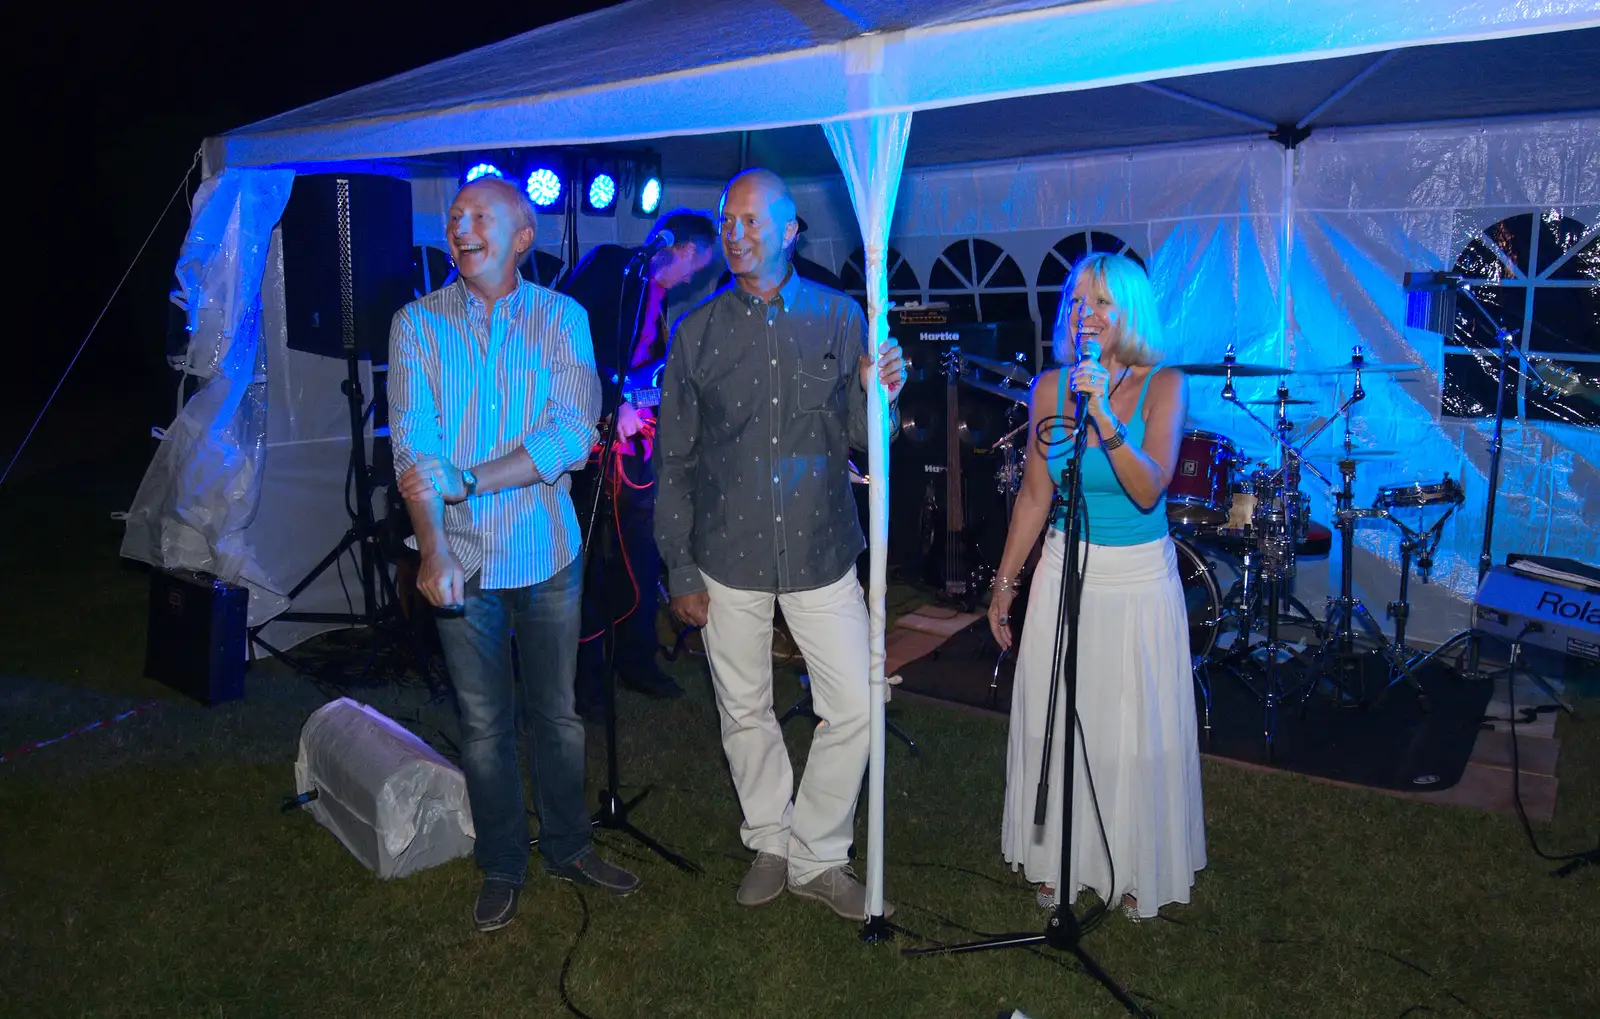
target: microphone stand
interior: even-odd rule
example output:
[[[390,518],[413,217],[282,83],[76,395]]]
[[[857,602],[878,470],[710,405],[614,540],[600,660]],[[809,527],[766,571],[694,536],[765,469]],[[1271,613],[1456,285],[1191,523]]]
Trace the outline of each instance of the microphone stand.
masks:
[[[681,870],[698,876],[703,873],[701,868],[663,845],[633,825],[628,813],[652,791],[648,786],[630,800],[621,800],[617,742],[616,694],[616,645],[615,622],[609,605],[602,605],[604,623],[601,635],[603,663],[604,718],[606,739],[607,781],[599,796],[599,810],[591,817],[594,827],[622,832]],[[616,410],[603,441],[583,544],[585,560],[592,552],[603,492],[617,437]],[[624,273],[624,294],[627,281],[634,277],[637,261],[639,286],[629,338],[637,339],[649,284],[650,247],[645,247],[635,254]],[[632,343],[624,343],[619,320],[619,385],[626,378],[627,362],[632,353]],[[600,577],[606,577],[610,563],[610,543],[602,542]],[[612,527],[612,540],[620,543],[623,536]],[[602,536],[606,525],[600,524]]]
[[[1088,439],[1087,394],[1077,394],[1073,450],[1053,498],[1047,521],[1058,511],[1063,512],[1065,549],[1054,637],[1050,691],[1033,824],[1045,825],[1048,806],[1050,764],[1054,747],[1055,723],[1063,694],[1066,712],[1063,781],[1059,822],[1061,826],[1059,874],[1056,883],[1056,903],[1042,933],[1020,932],[1002,934],[969,943],[905,950],[905,955],[936,955],[1043,945],[1073,954],[1088,974],[1098,981],[1133,1016],[1148,1016],[1135,1000],[1115,981],[1082,946],[1083,934],[1109,910],[1110,902],[1102,902],[1081,919],[1073,912],[1066,889],[1070,880],[1073,842],[1072,822],[1075,781],[1078,675],[1078,635],[1081,586],[1079,574],[1081,479],[1081,466]]]

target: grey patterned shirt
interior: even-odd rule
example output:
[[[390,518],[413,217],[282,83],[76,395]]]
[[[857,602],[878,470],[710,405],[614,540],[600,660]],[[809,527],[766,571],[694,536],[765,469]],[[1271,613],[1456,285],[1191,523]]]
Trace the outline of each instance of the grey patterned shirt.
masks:
[[[705,590],[701,572],[732,588],[779,593],[816,589],[835,582],[852,567],[864,544],[848,469],[849,449],[867,446],[866,399],[856,367],[865,347],[866,320],[858,304],[846,295],[791,273],[774,299],[766,303],[731,283],[685,314],[676,325],[667,357],[654,455],[658,484],[654,528],[672,596]]]

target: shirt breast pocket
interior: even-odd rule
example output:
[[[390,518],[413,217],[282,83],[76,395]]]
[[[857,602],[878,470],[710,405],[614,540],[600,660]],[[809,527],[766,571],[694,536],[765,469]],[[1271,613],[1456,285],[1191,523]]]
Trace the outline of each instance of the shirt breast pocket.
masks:
[[[801,360],[797,373],[797,387],[796,404],[801,411],[819,411],[828,409],[833,406],[840,379],[840,362],[831,352],[817,357],[808,357]]]

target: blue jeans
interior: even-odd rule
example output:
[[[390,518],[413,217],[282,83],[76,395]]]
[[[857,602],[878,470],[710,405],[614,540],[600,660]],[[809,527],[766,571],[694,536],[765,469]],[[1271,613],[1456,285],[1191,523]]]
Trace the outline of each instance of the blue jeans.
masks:
[[[574,683],[580,623],[582,556],[544,582],[527,588],[483,591],[476,576],[466,585],[464,613],[437,620],[445,661],[455,689],[462,735],[461,754],[476,834],[475,857],[486,878],[522,886],[530,854],[530,840],[518,763],[517,702],[511,655],[513,633],[518,651],[524,701],[531,724],[531,772],[534,809],[540,821],[539,850],[549,865],[563,866],[591,847],[591,822],[585,806],[584,727],[575,710]]]

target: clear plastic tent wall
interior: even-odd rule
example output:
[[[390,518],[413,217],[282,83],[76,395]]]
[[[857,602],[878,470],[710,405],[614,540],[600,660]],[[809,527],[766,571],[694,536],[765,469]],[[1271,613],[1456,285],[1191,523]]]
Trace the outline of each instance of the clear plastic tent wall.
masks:
[[[261,626],[292,607],[289,594],[340,541],[351,523],[346,480],[351,448],[348,408],[341,388],[347,376],[346,361],[288,349],[283,260],[276,225],[289,198],[293,172],[231,169],[203,184],[194,201],[191,225],[176,270],[188,303],[191,338],[184,370],[205,381],[168,427],[129,510],[122,554],[158,566],[206,571],[250,590],[248,625]],[[354,556],[348,553],[291,601],[295,611],[324,613],[360,611],[350,598],[359,595]],[[275,648],[287,648],[330,626],[326,623],[280,622],[267,625],[261,637]],[[361,362],[362,384],[371,393],[370,366]]]
[[[1371,506],[1380,486],[1452,478],[1464,484],[1465,501],[1444,529],[1428,598],[1468,599],[1476,589],[1485,518],[1497,366],[1493,333],[1498,324],[1511,329],[1518,356],[1509,361],[1506,419],[1493,532],[1494,562],[1515,551],[1600,562],[1600,474],[1600,364],[1582,359],[1600,351],[1600,117],[1423,128],[1316,133],[1300,147],[1294,202],[1295,247],[1291,263],[1292,325],[1290,359],[1296,367],[1318,367],[1344,359],[1358,342],[1374,360],[1415,362],[1422,370],[1410,376],[1366,377],[1367,396],[1351,417],[1357,446],[1395,451],[1393,456],[1362,463],[1355,488],[1357,506]],[[1449,336],[1407,327],[1405,272],[1454,270],[1486,282],[1475,291],[1488,317],[1465,299],[1458,299]],[[1384,566],[1392,579],[1368,598],[1369,609],[1394,592],[1401,534],[1393,525],[1372,521],[1357,531],[1358,578],[1382,579],[1382,570],[1361,569],[1363,563]],[[1323,376],[1324,390],[1304,389],[1325,413],[1350,380]]]
[[[258,510],[268,407],[266,353],[263,343],[263,281],[274,250],[272,230],[288,200],[293,172],[239,169],[206,180],[194,198],[190,227],[176,269],[186,302],[190,335],[185,371],[205,380],[168,428],[129,511],[122,554],[162,567],[194,569],[257,588],[264,577],[245,533]],[[270,617],[282,604],[258,605],[252,596],[251,619]],[[282,308],[280,274],[275,307]]]
[[[1048,322],[1057,294],[1040,280],[1058,250],[1090,232],[1141,257],[1152,274],[1167,329],[1169,361],[1215,361],[1232,345],[1241,359],[1315,368],[1347,360],[1358,343],[1369,360],[1413,362],[1417,372],[1364,377],[1366,396],[1350,419],[1355,446],[1394,454],[1360,464],[1355,487],[1357,506],[1373,507],[1379,485],[1440,481],[1445,472],[1465,485],[1466,501],[1446,525],[1428,585],[1412,582],[1410,636],[1439,641],[1467,625],[1469,600],[1476,586],[1492,420],[1451,418],[1442,337],[1405,327],[1404,272],[1450,269],[1481,232],[1516,215],[1580,222],[1563,235],[1569,261],[1545,272],[1573,269],[1594,331],[1600,252],[1594,245],[1600,184],[1600,120],[1566,120],[1315,134],[1294,151],[1262,139],[907,172],[889,242],[915,274],[924,300],[947,296],[929,280],[950,247],[974,237],[992,241],[1016,264],[1022,287],[969,280],[971,293],[1021,298],[1037,321]],[[1596,429],[1573,413],[1567,422],[1508,420],[1495,525],[1495,561],[1514,551],[1596,560],[1596,482]],[[1357,531],[1354,591],[1380,619],[1397,593],[1400,531],[1384,521],[1367,521]],[[838,184],[816,183],[797,189],[810,251],[832,250],[842,258],[861,245],[848,198]],[[1221,398],[1222,379],[1194,377],[1188,427],[1222,433],[1257,460],[1273,455],[1269,434]],[[1312,400],[1291,415],[1301,436],[1335,415],[1352,379],[1298,374],[1286,377],[1293,398]],[[1337,542],[1329,558],[1303,561],[1295,585],[1300,600],[1320,615],[1324,596],[1337,591],[1340,563]],[[1313,463],[1336,486],[1336,460],[1344,432],[1341,418],[1310,447]],[[1333,525],[1332,491],[1308,473],[1302,480],[1314,520]],[[1240,379],[1240,399],[1268,399],[1276,392],[1277,379]]]

